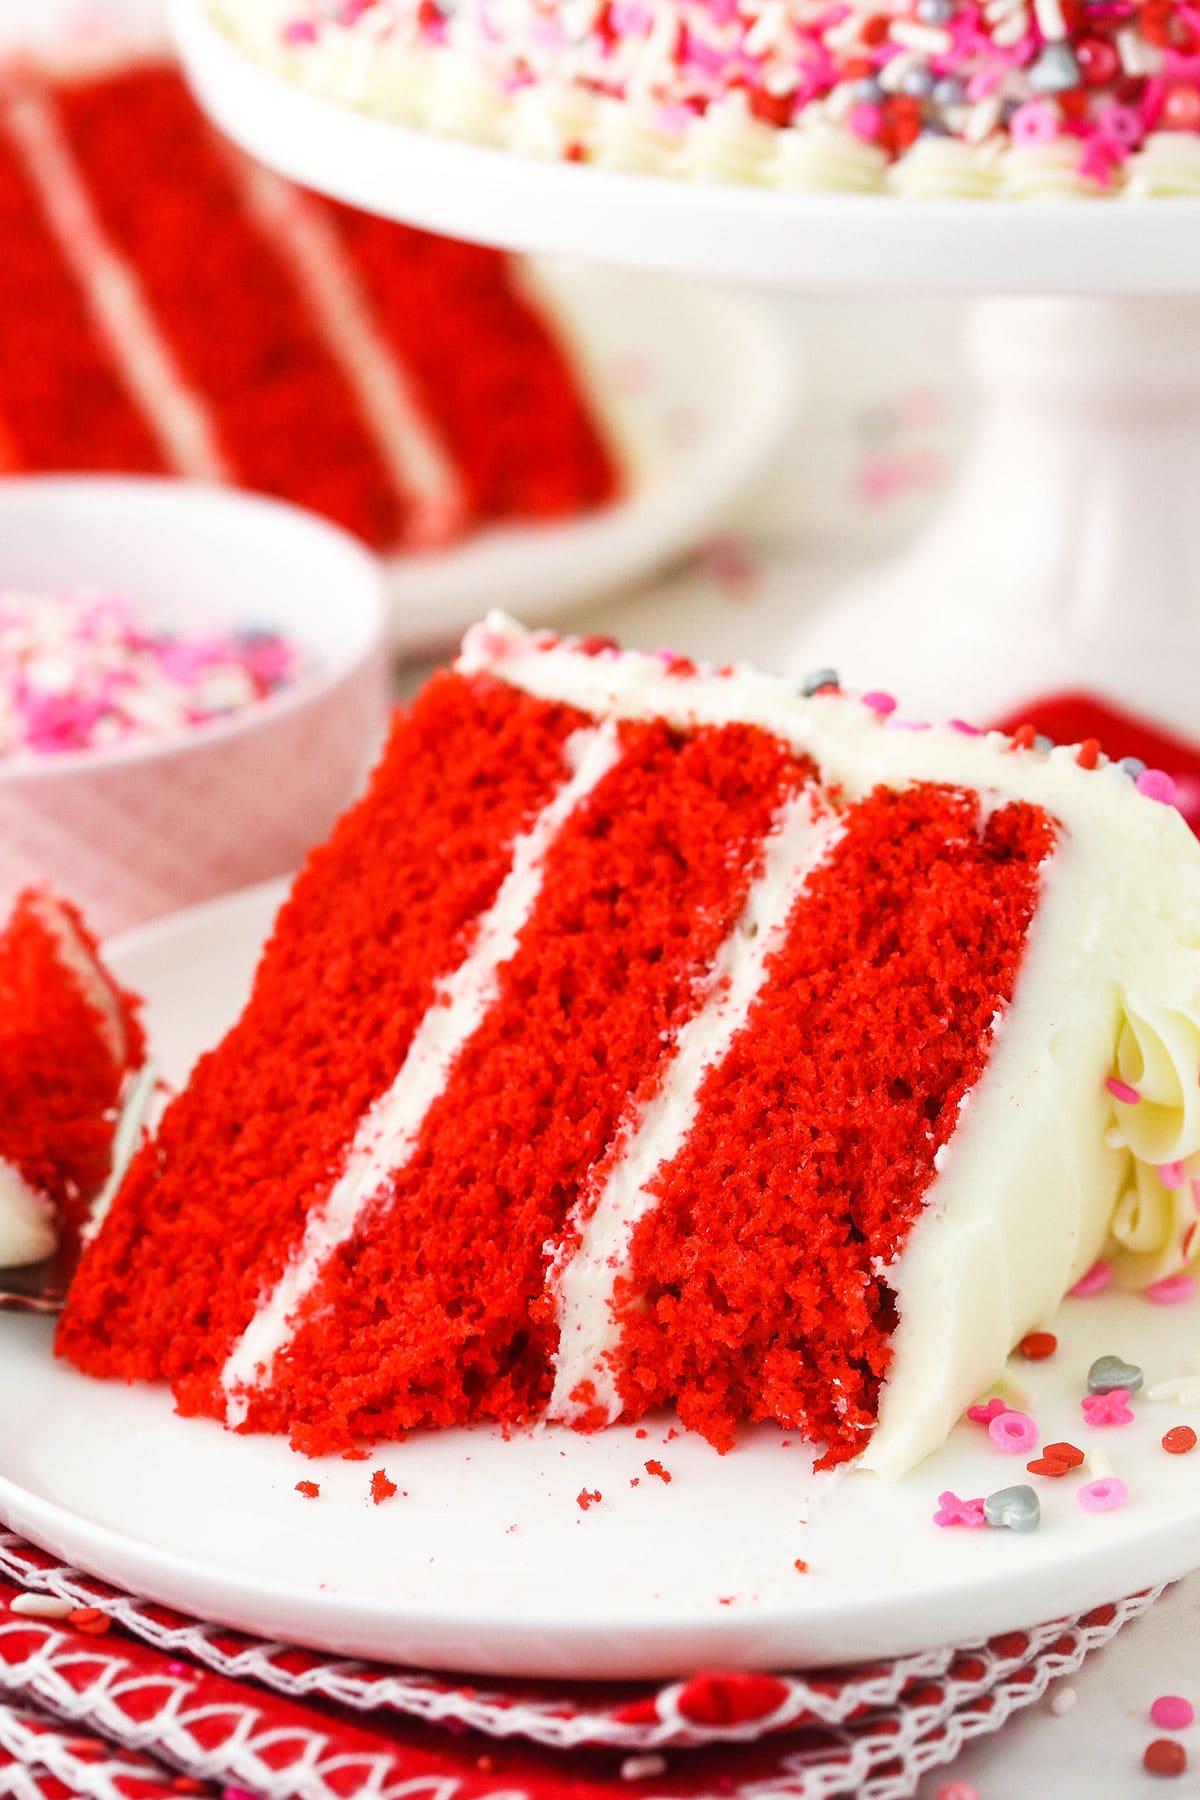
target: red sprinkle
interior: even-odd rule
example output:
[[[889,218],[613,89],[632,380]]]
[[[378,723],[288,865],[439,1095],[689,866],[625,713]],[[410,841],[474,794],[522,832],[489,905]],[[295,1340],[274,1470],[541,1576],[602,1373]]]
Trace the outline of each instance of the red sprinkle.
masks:
[[[1011,741],[1014,748],[1023,749],[1031,749],[1038,734],[1036,726],[1030,723],[1024,723],[1012,735]]]
[[[657,1477],[666,1484],[670,1483],[672,1479],[671,1473],[656,1459],[650,1459],[644,1465],[647,1472]]]
[[[319,1484],[310,1480],[302,1480],[296,1484],[295,1491],[307,1498],[315,1498],[319,1496]]]
[[[797,1558],[794,1563],[795,1569],[801,1573],[807,1573],[809,1566],[805,1560]]]
[[[1077,765],[1085,769],[1094,769],[1097,764],[1101,747],[1098,739],[1088,738],[1080,745],[1076,758]]]
[[[1187,1753],[1182,1744],[1168,1739],[1155,1739],[1147,1746],[1143,1756],[1143,1765],[1148,1772],[1155,1775],[1172,1777],[1184,1774],[1188,1765]]]
[[[1179,1455],[1190,1453],[1197,1445],[1197,1433],[1192,1427],[1185,1425],[1170,1428],[1161,1439],[1162,1448],[1170,1454]]]
[[[373,1503],[377,1505],[395,1495],[398,1490],[396,1484],[390,1480],[383,1469],[378,1469],[373,1472],[371,1479],[371,1496]]]
[[[1057,1338],[1053,1333],[1046,1331],[1028,1333],[1020,1342],[1019,1351],[1026,1360],[1037,1361],[1046,1359],[1054,1354],[1058,1346]]]

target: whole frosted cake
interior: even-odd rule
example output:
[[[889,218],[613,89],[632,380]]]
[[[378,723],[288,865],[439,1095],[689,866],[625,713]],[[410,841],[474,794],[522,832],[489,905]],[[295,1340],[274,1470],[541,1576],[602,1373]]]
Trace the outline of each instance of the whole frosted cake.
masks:
[[[1167,0],[735,0],[340,0],[208,0],[230,31],[275,68],[319,93],[381,115],[532,153],[637,170],[802,188],[967,196],[1200,195],[1200,13]]]
[[[684,1424],[727,1448],[742,1420],[776,1420],[840,1461],[898,1474],[931,1450],[1103,1250],[1134,1285],[1172,1275],[1197,1253],[1194,1182],[1200,1175],[1200,847],[1172,805],[1168,778],[1105,762],[1094,743],[1070,748],[902,718],[886,695],[847,696],[825,675],[804,695],[784,679],[524,632],[495,618],[400,717],[369,792],[311,858],[279,916],[242,1019],[199,1067],[131,1168],[72,1285],[58,1350],[94,1376],[171,1382],[179,1408],[324,1451],[421,1427],[555,1418],[587,1431],[673,1404]]]

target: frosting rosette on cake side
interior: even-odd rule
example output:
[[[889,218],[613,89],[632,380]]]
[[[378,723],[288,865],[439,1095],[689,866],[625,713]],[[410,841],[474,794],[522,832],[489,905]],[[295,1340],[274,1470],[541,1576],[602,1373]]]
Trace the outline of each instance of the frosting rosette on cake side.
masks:
[[[1200,14],[1164,0],[908,0],[566,0],[550,7],[541,0],[208,0],[229,31],[281,72],[313,90],[374,113],[528,153],[702,179],[832,190],[978,198],[1195,194],[1200,188]]]
[[[1144,1286],[1178,1273],[1200,1257],[1200,1052],[1200,949],[1179,957],[1174,983],[1176,1004],[1153,1005],[1148,999],[1126,1000],[1117,1044],[1113,1104],[1117,1120],[1109,1140],[1128,1154],[1124,1185],[1111,1222],[1113,1257],[1118,1278],[1132,1285]],[[1177,1002],[1186,997],[1187,1011]]]

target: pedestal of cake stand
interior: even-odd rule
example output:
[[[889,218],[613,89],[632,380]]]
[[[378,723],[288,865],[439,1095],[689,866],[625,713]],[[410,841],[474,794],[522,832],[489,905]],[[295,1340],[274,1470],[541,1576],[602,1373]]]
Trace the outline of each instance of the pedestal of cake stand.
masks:
[[[1010,298],[977,302],[969,314],[966,349],[978,409],[963,465],[939,513],[909,549],[872,579],[838,596],[802,626],[786,658],[795,670],[839,663],[853,686],[886,675],[906,705],[940,717],[949,704],[983,718],[1064,685],[1098,692],[1197,732],[1200,714],[1200,300],[1147,296],[1112,299]]]
[[[872,581],[803,621],[775,660],[798,671],[833,662],[853,685],[893,684],[908,706],[993,712],[1055,686],[1087,684],[1189,725],[1191,669],[1200,645],[1200,301],[1200,211],[1200,201],[993,203],[812,195],[678,181],[523,158],[392,124],[321,99],[265,71],[215,29],[201,0],[168,0],[176,39],[197,94],[217,124],[251,153],[297,180],[362,208],[473,241],[798,291],[931,292],[982,295],[972,320],[970,359],[981,403],[974,443],[946,509],[915,547]]]

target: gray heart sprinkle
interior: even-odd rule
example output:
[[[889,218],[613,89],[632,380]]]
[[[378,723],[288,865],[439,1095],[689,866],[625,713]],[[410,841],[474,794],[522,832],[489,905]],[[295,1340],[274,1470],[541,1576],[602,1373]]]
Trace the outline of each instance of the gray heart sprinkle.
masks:
[[[1142,1369],[1126,1362],[1118,1356],[1109,1354],[1095,1359],[1088,1372],[1087,1382],[1089,1394],[1108,1393],[1118,1389],[1125,1389],[1132,1393],[1143,1387],[1144,1375]]]
[[[1064,42],[1053,42],[1046,45],[1028,72],[1028,80],[1034,90],[1041,93],[1055,93],[1069,90],[1078,86],[1083,78],[1080,67],[1071,46]]]
[[[1039,1497],[1031,1486],[1021,1484],[1002,1489],[985,1498],[984,1513],[988,1526],[1007,1528],[1018,1533],[1030,1532],[1037,1528],[1040,1522],[1041,1510]]]

